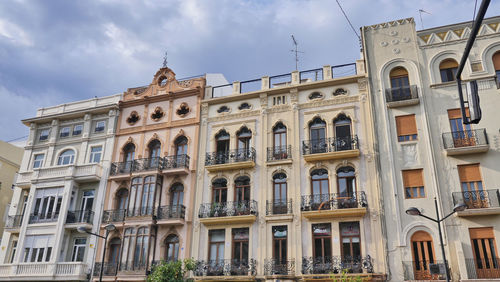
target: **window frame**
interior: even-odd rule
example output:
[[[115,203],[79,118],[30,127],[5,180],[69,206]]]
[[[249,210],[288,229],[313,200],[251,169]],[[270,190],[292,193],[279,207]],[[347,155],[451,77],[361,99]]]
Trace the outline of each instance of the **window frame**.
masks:
[[[57,164],[59,166],[75,164],[74,163],[76,153],[75,150],[71,149],[65,149],[59,154]],[[74,152],[71,154],[65,155],[63,156],[66,152]],[[68,160],[67,164],[66,161],[66,160]]]
[[[90,151],[90,158],[89,162],[92,163],[100,163],[101,161],[102,154],[103,150],[103,146],[101,145],[97,145],[99,146],[91,146]],[[97,148],[101,149],[97,152],[92,151],[95,149]],[[96,161],[96,156],[98,156],[98,158]]]
[[[41,154],[34,154],[33,162],[32,167],[33,169],[40,168],[43,166],[44,156],[45,158],[44,154],[45,155],[44,153],[39,153]],[[41,156],[41,159],[39,160],[37,160],[38,155],[39,156]]]
[[[42,128],[44,129],[40,129],[39,134],[38,140],[39,142],[43,142],[48,141],[50,134],[50,128]],[[47,134],[44,134],[45,133]]]
[[[66,138],[70,137],[71,127],[69,126],[65,126],[61,128],[59,132],[59,138]]]
[[[73,126],[72,132],[72,136],[78,136],[82,134],[83,130],[83,124],[77,124]],[[80,127],[80,130],[79,131],[75,130],[79,127]]]
[[[104,120],[97,120],[99,121],[95,121],[94,133],[104,133],[105,131],[106,125],[106,121]],[[103,126],[99,126],[99,124],[101,124],[102,122]]]

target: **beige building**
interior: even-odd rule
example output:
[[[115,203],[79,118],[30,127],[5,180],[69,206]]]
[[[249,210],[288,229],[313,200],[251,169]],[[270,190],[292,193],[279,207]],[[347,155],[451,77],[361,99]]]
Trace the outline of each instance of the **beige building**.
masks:
[[[484,20],[462,74],[463,82],[474,80],[478,82],[483,118],[479,124],[463,125],[457,87],[454,76],[472,26],[471,22],[455,24],[418,31],[412,18],[362,27],[363,48],[372,95],[376,135],[377,161],[383,195],[384,217],[387,236],[385,242],[388,261],[388,277],[390,281],[433,279],[443,278],[443,274],[430,274],[431,264],[443,264],[437,224],[418,216],[407,215],[404,211],[411,207],[418,207],[425,215],[435,218],[434,198],[436,198],[441,216],[448,215],[456,204],[465,203],[469,208],[447,219],[442,223],[446,254],[454,281],[465,281],[475,279],[500,279],[500,271],[497,240],[500,236],[500,209],[497,182],[500,177],[499,121],[498,106],[500,102],[499,80],[500,68],[500,16]]]
[[[3,141],[0,141],[0,215],[3,220],[0,226],[0,234],[3,234],[4,225],[10,225],[14,223],[10,221],[15,219],[8,216],[8,212],[10,208],[10,202],[15,188],[14,183],[16,174],[19,170],[23,154],[23,148],[18,147]]]
[[[218,86],[208,87],[201,108],[200,154],[198,165],[192,256],[197,262],[194,279],[210,281],[229,280],[262,281],[325,278],[345,270],[352,274],[381,278],[386,273],[380,207],[380,190],[375,166],[370,98],[363,61],[353,64],[322,68]]]

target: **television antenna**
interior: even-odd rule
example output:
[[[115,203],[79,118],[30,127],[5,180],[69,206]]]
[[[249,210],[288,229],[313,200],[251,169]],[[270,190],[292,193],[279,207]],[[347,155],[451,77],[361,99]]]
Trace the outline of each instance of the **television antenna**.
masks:
[[[422,9],[419,9],[419,12],[421,24],[422,29],[423,31],[424,27],[422,17],[422,13],[426,13],[427,14],[432,15],[432,14]]]
[[[305,53],[303,52],[298,50],[298,44],[293,34],[291,36],[293,43],[295,47],[294,49],[290,50],[290,52],[294,52],[295,54],[295,60],[296,70],[298,70],[298,63],[299,59],[298,57],[298,53]]]
[[[167,66],[167,55],[168,55],[166,50],[163,60],[163,68],[166,68]]]

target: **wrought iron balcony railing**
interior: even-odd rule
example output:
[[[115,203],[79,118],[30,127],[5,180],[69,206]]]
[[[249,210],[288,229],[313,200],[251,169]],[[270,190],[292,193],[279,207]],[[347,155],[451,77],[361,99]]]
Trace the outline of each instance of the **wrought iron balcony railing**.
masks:
[[[138,207],[126,210],[126,217],[143,217],[148,216],[152,217],[153,215],[154,208],[152,207],[148,207],[144,206],[142,207]]]
[[[469,279],[491,279],[500,278],[500,258],[496,257],[490,257],[492,258],[478,259],[465,259],[467,274]]]
[[[335,193],[327,194],[307,195],[301,197],[301,211],[313,211],[321,209],[322,210],[331,210],[342,209],[357,208],[366,207],[368,205],[365,192],[361,191],[362,192],[350,193]]]
[[[106,262],[104,262],[104,266],[101,262],[97,262],[94,265],[93,277],[97,277],[100,275],[101,267],[102,265],[103,267],[103,276],[116,276],[118,268],[118,263]]]
[[[153,157],[155,158],[143,158],[134,160],[132,167],[132,171],[142,171],[159,170],[162,168],[163,162],[163,158],[157,157]]]
[[[79,210],[77,211],[68,211],[66,221],[67,224],[74,223],[87,223],[92,224],[93,222],[94,216],[94,212],[90,210]]]
[[[194,273],[195,276],[256,276],[256,271],[257,261],[254,259],[246,260],[233,259],[229,260],[206,260],[208,261],[201,260],[196,262]]]
[[[181,154],[183,155],[178,155],[168,156],[163,158],[163,163],[162,170],[165,170],[179,168],[189,168],[190,157],[185,154]]]
[[[373,273],[373,266],[371,257],[369,255],[365,257],[342,257],[338,256],[312,257],[302,257],[302,274],[340,274],[344,269],[348,273]]]
[[[444,261],[428,260],[423,260],[419,261],[403,261],[404,280],[442,280],[446,279],[446,274],[431,274],[430,267],[444,267]]]
[[[118,209],[116,210],[107,210],[103,212],[102,222],[105,223],[120,222],[124,221],[126,210],[124,209]]]
[[[128,174],[132,172],[133,171],[133,167],[134,161],[129,161],[125,162],[116,162],[111,164],[110,171],[110,175]]]
[[[118,271],[137,272],[146,273],[146,271],[148,268],[148,266],[146,262],[141,262],[129,261],[123,262],[123,261],[119,263]]]
[[[247,149],[242,149],[232,150],[224,152],[218,152],[206,153],[205,165],[207,166],[221,164],[234,163],[247,161],[251,161],[255,162],[256,153],[254,148],[249,148]]]
[[[264,270],[264,274],[267,275],[294,275],[295,273],[295,260],[289,260],[269,259],[265,259]]]
[[[284,146],[268,147],[267,150],[267,160],[268,162],[288,159],[292,159],[292,154],[291,145],[287,145],[289,146]]]
[[[209,203],[201,204],[199,211],[199,218],[223,217],[228,216],[253,215],[257,215],[258,211],[257,202],[254,200],[246,200],[248,201],[231,202]]]
[[[183,205],[172,205],[168,206],[162,206],[158,208],[158,211],[156,217],[158,219],[184,219],[185,217],[185,206]]]
[[[266,201],[266,215],[290,214],[293,214],[292,199],[286,199],[288,200],[279,201],[281,200]]]
[[[487,145],[488,141],[486,131],[485,129],[476,129],[474,130],[468,130],[443,133],[442,137],[445,149],[449,149],[474,146]]]
[[[386,102],[395,102],[413,99],[418,99],[418,95],[417,86],[415,85],[410,85],[412,86],[407,86],[391,88],[386,89],[385,93],[386,95]]]
[[[22,225],[23,215],[16,215],[12,216],[8,216],[5,225],[6,228],[16,228],[21,226]]]
[[[46,214],[31,214],[29,220],[29,222],[30,224],[35,223],[39,223],[54,222],[58,220],[59,213],[53,213],[49,212]]]
[[[178,168],[189,168],[190,157],[185,154],[180,155],[176,155],[163,157],[147,158],[137,159],[132,161],[124,162],[116,162],[111,164],[110,175],[128,174],[132,172],[146,171],[157,170],[166,170]]]
[[[477,209],[495,207],[500,207],[500,194],[498,188],[493,190],[483,190],[473,191],[453,192],[452,195],[454,204],[465,203],[469,209]]]
[[[358,149],[358,138],[356,134],[352,136],[332,138],[325,138],[303,141],[302,151],[304,156],[305,155],[341,151]]]

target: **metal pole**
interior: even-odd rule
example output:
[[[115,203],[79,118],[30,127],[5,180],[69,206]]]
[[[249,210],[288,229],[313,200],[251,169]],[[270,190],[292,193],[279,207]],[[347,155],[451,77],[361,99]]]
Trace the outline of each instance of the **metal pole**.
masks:
[[[441,225],[440,227],[441,221],[439,215],[437,200],[438,199],[434,198],[435,202],[436,216],[437,216],[436,220],[438,224],[439,237],[440,241],[442,254],[444,261],[446,277],[446,281],[449,282],[450,280],[449,274],[448,265],[446,258],[445,250],[443,241],[442,234]]]
[[[107,239],[109,234],[109,232],[106,228],[106,233],[104,239],[104,246],[102,258],[101,267],[100,271],[99,282],[102,282],[103,273],[104,265],[106,250]]]

